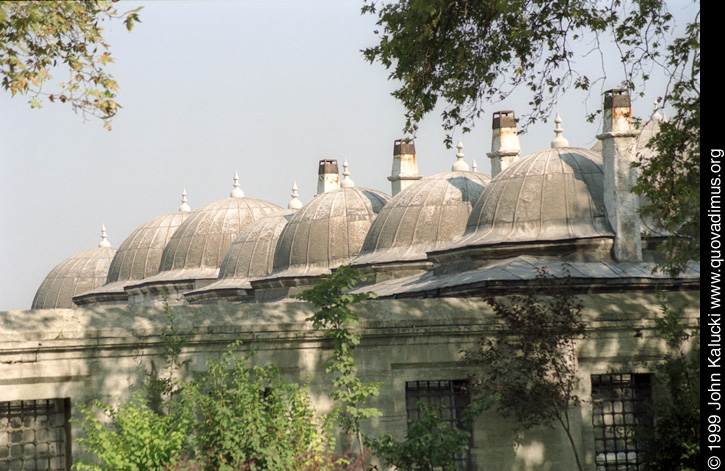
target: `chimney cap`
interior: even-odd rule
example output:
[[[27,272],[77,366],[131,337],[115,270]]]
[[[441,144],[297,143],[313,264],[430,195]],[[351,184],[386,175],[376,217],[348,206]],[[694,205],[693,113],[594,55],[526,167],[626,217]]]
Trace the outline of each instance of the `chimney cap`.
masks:
[[[506,127],[516,127],[516,120],[514,111],[510,110],[501,110],[493,113],[492,125],[492,129],[498,129]]]
[[[604,109],[621,108],[625,107],[628,108],[632,105],[631,104],[629,92],[627,89],[612,89],[604,92]]]
[[[338,169],[337,160],[333,159],[323,159],[319,161],[319,165],[318,174],[322,175],[331,173],[338,174]]]
[[[410,138],[405,138],[403,139],[398,139],[394,141],[394,155],[411,154],[416,154],[415,148],[415,144],[414,139]]]

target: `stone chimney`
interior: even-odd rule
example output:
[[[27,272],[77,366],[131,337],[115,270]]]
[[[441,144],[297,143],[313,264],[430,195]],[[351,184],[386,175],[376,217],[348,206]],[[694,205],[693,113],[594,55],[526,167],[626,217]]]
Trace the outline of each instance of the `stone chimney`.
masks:
[[[502,171],[510,166],[520,157],[521,149],[516,129],[515,116],[513,111],[500,111],[493,113],[492,134],[492,141],[491,152],[486,155],[491,159],[491,177],[494,177]]]
[[[394,142],[394,155],[391,175],[387,178],[391,183],[391,194],[393,196],[422,178],[418,171],[416,156],[415,145],[413,139],[399,139]]]
[[[338,169],[337,161],[332,159],[327,159],[319,161],[318,176],[317,195],[340,188],[339,170]]]
[[[604,112],[602,133],[596,137],[602,142],[602,152],[604,171],[604,202],[608,220],[616,235],[612,254],[616,260],[634,262],[642,260],[641,236],[638,196],[631,191],[637,181],[637,170],[630,165],[636,160],[636,140],[638,133],[631,123],[632,118],[630,97],[627,90],[616,89],[604,92]]]

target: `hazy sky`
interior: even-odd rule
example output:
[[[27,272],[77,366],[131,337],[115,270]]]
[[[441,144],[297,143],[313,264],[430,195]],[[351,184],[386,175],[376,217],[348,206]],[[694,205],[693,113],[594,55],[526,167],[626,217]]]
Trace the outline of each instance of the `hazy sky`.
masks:
[[[389,73],[380,64],[367,64],[359,50],[375,44],[375,17],[360,14],[361,0],[295,1],[190,1],[120,2],[121,11],[143,5],[140,24],[129,34],[120,22],[105,25],[115,62],[110,70],[121,86],[117,100],[123,107],[107,132],[99,120],[84,121],[67,106],[47,103],[42,110],[30,109],[27,98],[0,92],[0,310],[28,309],[41,282],[53,267],[75,253],[98,246],[103,223],[115,248],[137,227],[155,217],[178,209],[184,187],[192,210],[229,196],[236,170],[244,194],[286,207],[295,179],[303,202],[315,196],[317,163],[322,158],[347,159],[355,185],[391,193],[387,177],[391,170],[393,141],[402,137],[403,109],[390,95],[396,85],[387,80]],[[439,116],[429,116],[415,138],[420,172],[425,176],[449,171],[457,151],[444,148]],[[584,116],[598,106],[598,91],[593,100],[580,93],[565,97],[558,108],[563,120],[564,135],[572,146],[592,147],[600,125],[584,123]],[[467,163],[475,158],[480,172],[489,173],[491,112],[511,109],[523,115],[527,100],[518,96],[504,103],[491,105],[472,133],[462,136]],[[553,119],[537,125],[520,138],[524,155],[548,147],[553,136]],[[647,118],[657,91],[633,103],[635,114]],[[613,78],[601,90],[617,87]]]

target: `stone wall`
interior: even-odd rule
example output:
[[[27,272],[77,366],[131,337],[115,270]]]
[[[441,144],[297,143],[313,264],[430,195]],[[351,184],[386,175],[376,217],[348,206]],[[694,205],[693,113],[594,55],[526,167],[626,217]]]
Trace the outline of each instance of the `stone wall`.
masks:
[[[87,403],[95,397],[112,402],[129,398],[131,389],[142,382],[141,365],[160,364],[160,331],[166,324],[162,309],[150,307],[100,308],[0,312],[0,402],[69,398],[71,403]],[[370,433],[390,432],[404,437],[406,430],[406,383],[415,381],[460,380],[475,372],[475,366],[459,361],[459,349],[475,346],[480,338],[492,330],[493,312],[485,302],[472,298],[439,298],[431,299],[373,300],[358,305],[364,337],[355,353],[362,381],[384,381],[380,397],[372,402],[384,415],[368,424]],[[191,339],[183,355],[191,359],[186,375],[204,370],[207,361],[217,356],[231,341],[242,340],[245,348],[256,350],[255,361],[276,363],[289,378],[302,381],[308,379],[317,410],[325,413],[331,405],[327,395],[330,379],[323,370],[332,350],[305,319],[313,313],[311,305],[294,302],[259,304],[175,306],[176,326]],[[653,317],[660,309],[655,295],[635,293],[617,294],[582,294],[590,336],[579,345],[579,396],[586,400],[591,396],[591,375],[610,373],[643,373],[651,371],[646,363],[660,358],[664,344],[652,337]],[[535,430],[515,436],[512,423],[489,411],[476,422],[473,433],[472,470],[559,470],[575,468],[571,448],[560,428]],[[587,469],[594,470],[594,436],[591,404],[585,401],[579,410],[572,411],[576,441]],[[689,323],[694,326],[699,320],[699,291],[670,293],[673,304],[686,303]],[[78,423],[73,423],[71,433],[76,438],[80,432]],[[74,405],[72,415],[79,417]]]

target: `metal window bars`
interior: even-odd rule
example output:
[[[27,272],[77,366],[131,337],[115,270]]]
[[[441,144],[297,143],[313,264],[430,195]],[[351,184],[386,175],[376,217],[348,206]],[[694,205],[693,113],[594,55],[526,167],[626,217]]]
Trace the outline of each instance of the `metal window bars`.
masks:
[[[647,406],[651,399],[651,376],[646,374],[606,374],[602,375],[592,375],[592,400],[593,412],[592,416],[595,439],[595,462],[597,471],[646,471],[646,466],[643,454],[638,448],[635,435],[638,428],[651,426],[652,418]]]
[[[0,402],[0,471],[70,471],[71,450],[70,429],[70,399],[47,399],[45,400],[25,400]]]

